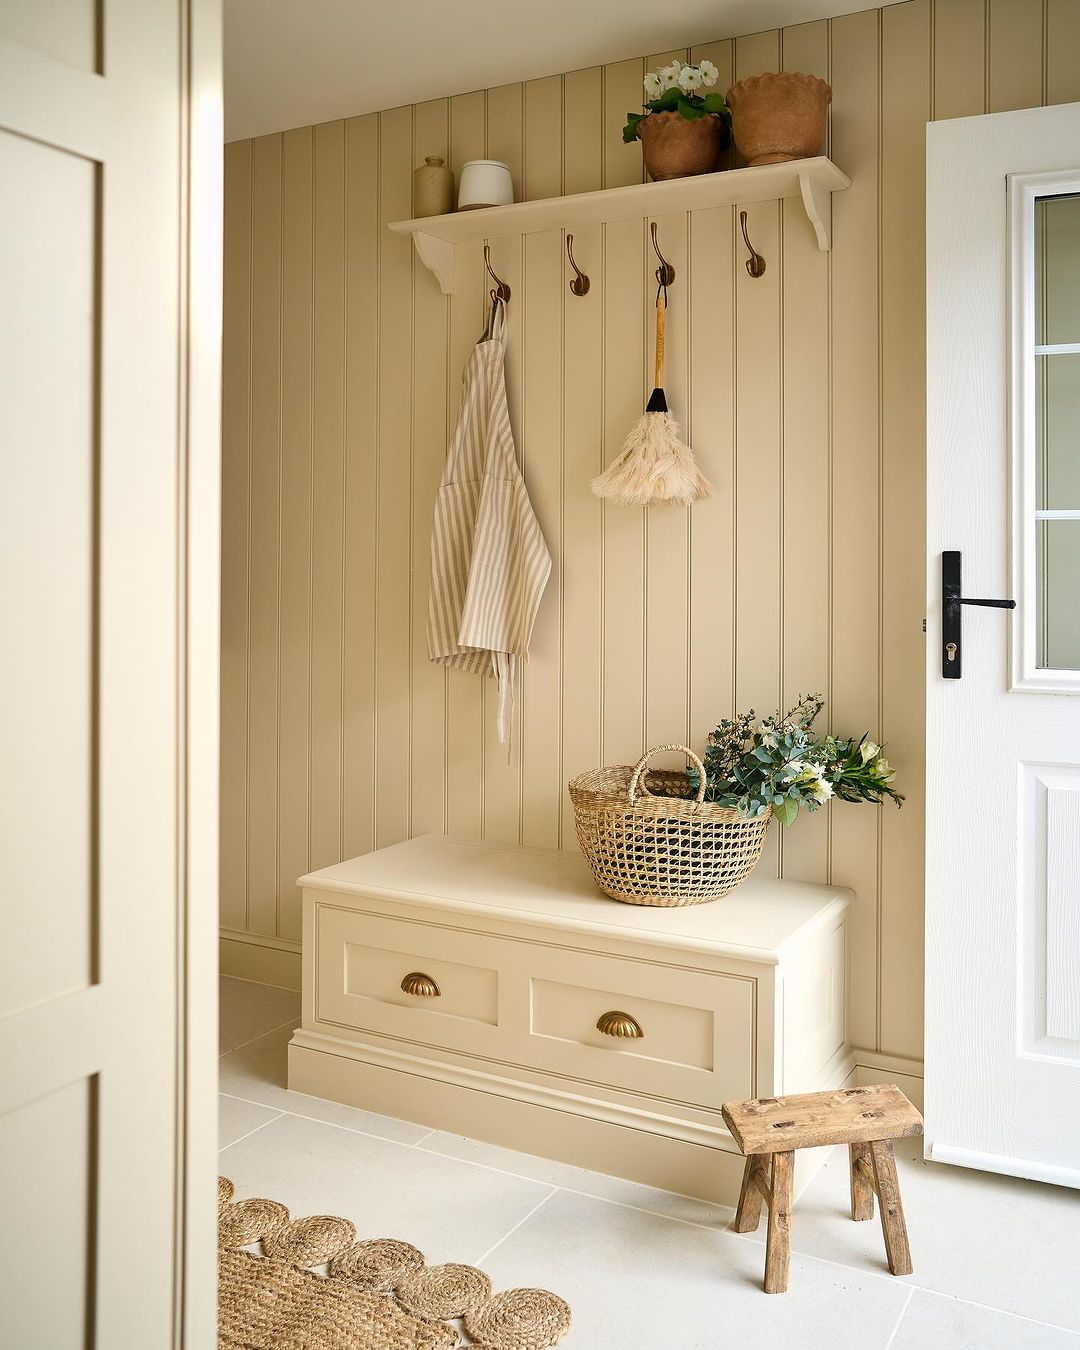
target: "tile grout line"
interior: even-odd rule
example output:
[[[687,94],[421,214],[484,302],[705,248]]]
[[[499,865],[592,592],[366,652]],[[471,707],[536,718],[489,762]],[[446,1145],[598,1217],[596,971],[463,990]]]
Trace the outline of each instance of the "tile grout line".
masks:
[[[275,1115],[269,1120],[263,1122],[238,1138],[218,1149],[218,1157],[228,1149],[241,1142],[249,1138],[256,1133],[265,1128],[286,1113],[278,1110]],[[246,1103],[257,1105],[257,1103]],[[274,1108],[263,1108],[271,1110]]]
[[[549,1201],[561,1188],[553,1186],[546,1195],[500,1238],[479,1257],[473,1264],[478,1266],[489,1258],[494,1251],[506,1241],[537,1213],[539,1209]]]
[[[915,1294],[916,1290],[914,1286],[909,1289],[908,1296],[901,1309],[896,1322],[890,1335],[884,1347],[884,1350],[890,1350],[894,1343],[902,1323],[907,1313]]]

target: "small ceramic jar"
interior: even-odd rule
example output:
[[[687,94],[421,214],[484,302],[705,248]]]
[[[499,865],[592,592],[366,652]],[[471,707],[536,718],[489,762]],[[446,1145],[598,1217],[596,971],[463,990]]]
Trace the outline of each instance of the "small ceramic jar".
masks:
[[[424,218],[453,212],[454,206],[454,173],[446,166],[443,157],[427,156],[424,164],[414,169],[413,182],[413,218]]]
[[[466,161],[462,171],[458,197],[458,211],[510,204],[514,201],[511,171],[505,163],[489,160]]]

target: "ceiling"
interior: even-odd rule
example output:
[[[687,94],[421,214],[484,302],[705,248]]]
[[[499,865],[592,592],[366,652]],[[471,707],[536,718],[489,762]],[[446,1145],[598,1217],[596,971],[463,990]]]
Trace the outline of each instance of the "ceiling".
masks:
[[[232,140],[590,66],[867,8],[868,0],[683,0],[673,4],[654,0],[296,0],[225,0],[225,138]]]

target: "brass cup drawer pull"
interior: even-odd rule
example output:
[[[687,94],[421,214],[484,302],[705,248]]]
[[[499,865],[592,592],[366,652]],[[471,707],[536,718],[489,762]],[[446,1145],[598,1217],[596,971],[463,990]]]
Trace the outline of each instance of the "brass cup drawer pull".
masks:
[[[439,997],[441,992],[435,980],[422,972],[412,972],[404,975],[400,986],[403,992],[409,995],[422,998]]]
[[[601,1015],[597,1021],[596,1027],[602,1034],[617,1038],[635,1039],[643,1038],[644,1033],[639,1023],[629,1014],[619,1011],[610,1011]]]

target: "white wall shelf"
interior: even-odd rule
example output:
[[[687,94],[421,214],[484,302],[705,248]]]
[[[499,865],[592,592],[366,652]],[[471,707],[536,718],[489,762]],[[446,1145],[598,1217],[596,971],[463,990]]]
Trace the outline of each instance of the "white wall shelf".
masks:
[[[788,198],[801,198],[821,250],[831,249],[832,194],[850,187],[850,179],[826,156],[806,159],[532,201],[392,223],[388,227],[398,233],[411,235],[421,261],[436,275],[444,295],[454,292],[455,245],[560,228],[576,229],[587,225]]]

